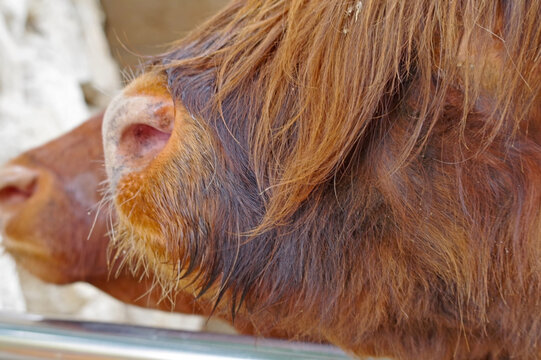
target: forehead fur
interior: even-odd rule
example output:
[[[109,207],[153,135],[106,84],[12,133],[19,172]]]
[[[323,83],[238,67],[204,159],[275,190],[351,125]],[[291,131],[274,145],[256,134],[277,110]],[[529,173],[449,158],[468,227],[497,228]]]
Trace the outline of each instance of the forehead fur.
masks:
[[[196,113],[206,111],[204,118],[223,122],[228,136],[241,144],[255,170],[259,189],[268,198],[266,217],[262,220],[261,229],[289,218],[315,188],[334,177],[354,149],[374,136],[373,131],[403,109],[404,101],[413,101],[415,110],[408,128],[408,139],[401,144],[401,157],[388,167],[391,174],[410,161],[422,148],[443,108],[449,101],[449,90],[457,90],[454,104],[464,110],[454,123],[458,127],[465,128],[467,113],[483,109],[492,120],[483,125],[481,137],[489,142],[501,131],[516,130],[526,118],[539,91],[538,71],[541,31],[536,19],[540,13],[538,2],[477,0],[451,1],[267,1],[235,1],[223,12],[193,34],[180,42],[178,48],[165,56],[172,90]]]

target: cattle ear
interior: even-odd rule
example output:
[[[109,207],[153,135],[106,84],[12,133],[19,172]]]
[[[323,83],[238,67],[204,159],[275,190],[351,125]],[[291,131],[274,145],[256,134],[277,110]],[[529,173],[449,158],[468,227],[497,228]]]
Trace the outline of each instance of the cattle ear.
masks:
[[[175,122],[175,105],[165,85],[165,80],[163,76],[150,73],[141,77],[128,86],[109,106],[106,113],[103,126],[103,141],[108,174],[110,179],[114,184],[123,174],[143,169],[156,159],[166,146],[172,134]]]
[[[501,35],[502,24],[496,24],[493,31],[479,26],[463,34],[459,44],[456,59],[457,78],[456,84],[463,94],[464,102],[462,106],[479,114],[483,114],[493,120],[485,124],[492,134],[496,134],[506,128],[510,131],[520,131],[541,142],[541,126],[539,120],[541,113],[541,72],[538,65],[539,55],[524,45],[518,35],[514,34]]]
[[[463,34],[459,45],[456,64],[460,80],[464,87],[473,88],[477,91],[483,92],[495,96],[498,92],[498,87],[500,84],[506,56],[507,56],[501,39],[483,29],[477,29]]]

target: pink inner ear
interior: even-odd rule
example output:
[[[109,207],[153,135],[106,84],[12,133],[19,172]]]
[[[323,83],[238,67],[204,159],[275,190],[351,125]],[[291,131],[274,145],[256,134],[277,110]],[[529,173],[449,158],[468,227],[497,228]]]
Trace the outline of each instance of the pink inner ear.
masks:
[[[123,155],[127,157],[145,158],[154,157],[164,148],[172,133],[165,132],[148,125],[139,123],[137,123],[127,127],[123,132],[120,139],[119,152]]]

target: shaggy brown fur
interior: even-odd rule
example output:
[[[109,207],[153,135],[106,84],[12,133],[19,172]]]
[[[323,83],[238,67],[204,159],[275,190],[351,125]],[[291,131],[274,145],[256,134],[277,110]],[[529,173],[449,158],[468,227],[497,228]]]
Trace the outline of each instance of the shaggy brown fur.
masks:
[[[115,240],[118,249],[132,251],[134,257],[156,270],[167,291],[191,291],[216,302],[217,311],[248,318],[263,336],[273,331],[289,337],[329,341],[356,355],[388,356],[400,359],[539,359],[541,355],[541,250],[540,227],[541,183],[540,110],[541,2],[526,0],[507,1],[479,0],[445,1],[420,0],[310,1],[292,0],[237,1],[156,61],[151,72],[164,74],[182,121],[168,143],[169,158],[162,157],[146,169],[124,177],[114,191],[120,219]]]

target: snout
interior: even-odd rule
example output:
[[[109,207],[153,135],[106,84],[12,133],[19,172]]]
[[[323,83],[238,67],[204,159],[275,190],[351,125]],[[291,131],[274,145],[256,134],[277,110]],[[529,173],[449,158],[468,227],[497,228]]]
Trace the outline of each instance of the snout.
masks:
[[[90,120],[71,132],[49,143],[21,155],[0,168],[0,228],[4,241],[1,245],[24,267],[35,275],[48,282],[64,283],[107,275],[107,247],[108,243],[105,208],[100,214],[96,213],[101,198],[99,188],[105,177],[101,139],[102,116]]]
[[[11,214],[24,205],[35,193],[38,179],[38,172],[23,166],[15,165],[8,165],[0,169],[0,219],[0,223],[5,223]]]
[[[42,186],[46,186],[50,179],[46,179],[40,171],[21,164],[11,163],[0,168],[0,232],[3,236],[1,245],[14,256],[18,256],[24,253],[35,258],[41,258],[46,257],[47,250],[37,244],[33,241],[27,241],[31,230],[25,234],[25,226],[31,226],[30,223],[35,216],[35,212],[39,207],[36,203],[37,198],[36,193],[46,193]],[[42,185],[38,192],[38,184]]]
[[[123,175],[139,171],[148,166],[164,149],[173,131],[175,114],[174,104],[160,77],[153,77],[153,75],[145,75],[127,88],[111,102],[105,114],[102,133],[107,174],[113,189]]]

